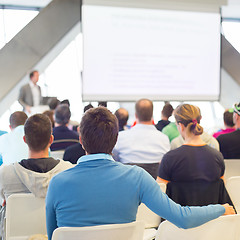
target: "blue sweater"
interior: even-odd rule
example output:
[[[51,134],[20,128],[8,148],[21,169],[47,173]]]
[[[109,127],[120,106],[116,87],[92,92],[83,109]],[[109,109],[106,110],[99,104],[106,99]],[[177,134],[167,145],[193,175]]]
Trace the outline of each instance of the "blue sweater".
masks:
[[[91,154],[80,158],[77,165],[72,168],[60,173],[53,177],[50,183],[46,199],[46,212],[48,239],[50,240],[53,232],[58,227],[77,227],[119,223],[128,223],[136,220],[136,215],[138,207],[141,202],[145,203],[152,211],[173,223],[179,227],[184,228],[188,228],[195,227],[220,216],[225,212],[225,208],[220,205],[211,205],[203,207],[182,207],[171,200],[161,190],[159,186],[153,178],[144,169],[134,166],[127,166],[113,160],[111,156],[106,154]]]

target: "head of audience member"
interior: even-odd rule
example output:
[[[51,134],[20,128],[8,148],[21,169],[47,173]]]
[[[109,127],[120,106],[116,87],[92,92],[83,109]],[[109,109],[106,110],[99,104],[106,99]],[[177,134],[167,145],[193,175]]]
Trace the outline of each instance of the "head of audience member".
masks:
[[[163,108],[161,113],[162,117],[162,120],[168,120],[169,118],[170,116],[171,118],[174,109],[173,108],[171,104],[170,103],[166,103]]]
[[[32,81],[34,85],[36,85],[39,79],[39,72],[37,70],[33,70],[35,71],[32,71],[29,75],[30,80]]]
[[[119,131],[120,131],[124,130],[124,126],[128,125],[127,124],[127,120],[128,122],[129,115],[127,110],[123,108],[119,108],[115,113],[116,118],[117,117],[119,125]]]
[[[100,153],[111,154],[114,147],[116,143],[118,135],[118,121],[115,115],[112,114],[107,108],[103,107],[94,108],[90,109],[86,112],[82,118],[80,125],[80,135],[79,140],[87,154],[95,154]]]
[[[52,124],[52,127],[54,127],[54,123],[55,125],[54,120],[53,114],[54,115],[53,111],[47,110],[48,111],[44,111],[43,114],[49,117],[50,120]]]
[[[28,117],[25,112],[21,111],[17,111],[13,113],[10,116],[9,121],[10,125],[9,126],[11,130],[13,130],[17,127],[21,125],[24,125]]]
[[[64,99],[64,100],[59,103],[62,104],[67,104],[70,108],[70,103],[68,99]]]
[[[30,117],[29,117],[24,126],[24,131],[25,135],[24,136],[24,140],[28,146],[31,153],[36,153],[45,152],[46,155],[48,155],[48,150],[53,141],[52,130],[52,125],[50,119],[46,115],[42,114],[36,114]]]
[[[67,126],[69,122],[71,115],[71,113],[68,105],[66,104],[60,104],[60,106],[59,104],[55,110],[54,117],[55,126],[57,127],[58,126]]]
[[[233,121],[236,127],[236,128],[240,128],[240,103],[236,103],[234,106]]]
[[[174,117],[175,117],[178,128],[178,129],[180,133],[184,139],[188,136],[197,136],[202,134],[203,133],[203,129],[200,125],[201,115],[200,109],[196,106],[188,104],[180,104],[174,111]]]
[[[84,113],[88,110],[92,108],[93,108],[92,104],[89,104],[85,106],[84,109]]]
[[[151,100],[147,99],[141,99],[137,101],[135,105],[135,114],[137,121],[137,123],[146,124],[152,124],[153,110],[153,104]]]
[[[98,104],[98,106],[106,107],[107,109],[107,102],[105,101],[99,101]]]
[[[48,105],[51,111],[54,111],[56,108],[60,103],[60,101],[56,98],[51,98],[48,103]]]
[[[231,110],[230,112],[228,108],[224,113],[223,116],[224,124],[226,128],[233,128],[235,124],[234,125],[233,118],[233,113]]]

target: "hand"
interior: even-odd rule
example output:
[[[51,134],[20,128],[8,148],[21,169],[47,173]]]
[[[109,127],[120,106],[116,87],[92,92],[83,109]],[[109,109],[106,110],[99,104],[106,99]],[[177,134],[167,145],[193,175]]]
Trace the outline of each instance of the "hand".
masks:
[[[31,107],[30,106],[26,106],[25,108],[26,112],[31,113]]]
[[[225,210],[224,216],[225,215],[231,215],[236,214],[234,209],[233,206],[228,205],[230,204],[224,204],[221,206],[224,206]]]

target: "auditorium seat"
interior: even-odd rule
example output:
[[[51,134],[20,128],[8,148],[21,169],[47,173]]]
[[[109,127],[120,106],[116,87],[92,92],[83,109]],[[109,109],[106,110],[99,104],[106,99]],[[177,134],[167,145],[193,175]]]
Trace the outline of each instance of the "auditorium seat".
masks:
[[[156,240],[177,240],[175,239],[193,240],[239,240],[240,236],[240,215],[229,215],[227,216],[222,216],[216,219],[206,223],[198,227],[189,229],[181,229],[177,227],[173,224],[167,221],[161,223],[157,231]]]
[[[226,187],[229,194],[233,203],[238,214],[240,214],[240,176],[236,176],[234,177],[228,178],[226,182]],[[240,237],[239,238],[240,240]]]
[[[226,159],[224,160],[225,164],[225,172],[224,176],[225,180],[226,180],[231,177],[234,176],[240,176],[240,159]]]
[[[133,222],[131,223],[119,224],[103,225],[87,227],[61,227],[56,229],[53,233],[52,240],[74,240],[78,239],[91,240],[95,239],[100,240],[142,240],[143,238],[144,224],[143,222]]]
[[[11,194],[7,200],[6,207],[6,240],[27,240],[31,235],[38,234],[47,234],[46,227],[45,204],[45,198],[37,198],[32,194]]]

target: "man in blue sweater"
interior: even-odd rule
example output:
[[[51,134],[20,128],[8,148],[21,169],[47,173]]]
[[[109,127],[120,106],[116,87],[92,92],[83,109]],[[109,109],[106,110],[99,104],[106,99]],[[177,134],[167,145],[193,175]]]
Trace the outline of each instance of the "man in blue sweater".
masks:
[[[110,111],[103,107],[99,107],[88,110],[83,117],[80,126],[80,141],[86,152],[86,156],[81,157],[75,167],[58,174],[50,182],[46,199],[46,211],[48,239],[51,240],[52,234],[55,229],[59,227],[80,227],[107,224],[111,224],[128,223],[136,220],[136,215],[138,207],[141,202],[145,203],[152,211],[182,228],[188,228],[195,227],[224,214],[234,214],[233,208],[227,204],[225,205],[211,205],[203,207],[182,207],[171,200],[161,190],[159,186],[153,178],[143,169],[135,166],[124,165],[113,160],[111,154],[118,137],[118,122],[116,118]]]

